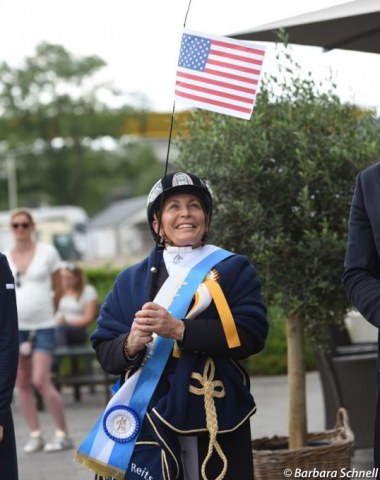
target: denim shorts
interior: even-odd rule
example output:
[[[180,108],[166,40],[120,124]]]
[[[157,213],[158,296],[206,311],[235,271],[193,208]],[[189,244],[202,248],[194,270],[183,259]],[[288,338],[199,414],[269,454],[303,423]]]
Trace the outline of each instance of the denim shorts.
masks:
[[[43,329],[38,329],[34,331],[27,330],[23,330],[19,331],[19,344],[20,344],[29,340],[32,342],[32,349],[33,351],[37,350],[52,353],[55,347],[55,328],[45,328]]]

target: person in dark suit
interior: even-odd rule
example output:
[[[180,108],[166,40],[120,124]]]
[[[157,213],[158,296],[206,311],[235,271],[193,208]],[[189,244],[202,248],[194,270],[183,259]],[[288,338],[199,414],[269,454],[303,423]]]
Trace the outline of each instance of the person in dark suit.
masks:
[[[375,327],[380,328],[380,162],[367,168],[358,175],[352,202],[349,221],[349,232],[343,279],[348,298],[361,314]],[[378,367],[377,371],[378,379],[378,389],[375,428],[374,452],[375,466],[380,468],[380,373]]]
[[[19,349],[18,342],[18,328],[17,313],[14,280],[6,257],[0,252],[0,362],[0,476],[1,480],[18,480],[18,472],[16,446],[13,421],[11,407],[12,396],[15,383],[17,370]]]

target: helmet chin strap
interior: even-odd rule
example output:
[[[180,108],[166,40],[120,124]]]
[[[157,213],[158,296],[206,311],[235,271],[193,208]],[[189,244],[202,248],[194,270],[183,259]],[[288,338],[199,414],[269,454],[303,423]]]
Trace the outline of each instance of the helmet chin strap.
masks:
[[[204,245],[204,241],[203,240],[194,245],[177,245],[170,241],[163,242],[165,247],[168,246],[180,248],[183,247],[190,247],[193,249],[197,248]]]

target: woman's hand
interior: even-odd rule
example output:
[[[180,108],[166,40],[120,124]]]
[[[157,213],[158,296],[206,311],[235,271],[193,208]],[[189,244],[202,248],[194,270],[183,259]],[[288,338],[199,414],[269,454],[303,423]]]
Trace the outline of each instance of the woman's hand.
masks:
[[[184,322],[174,317],[164,308],[157,304],[152,302],[148,302],[143,305],[142,309],[135,314],[134,324],[136,324],[141,331],[149,333],[153,332],[163,337],[170,338],[177,340],[182,340],[184,332]]]
[[[128,355],[132,357],[136,354],[144,349],[146,344],[151,342],[153,340],[152,333],[152,329],[148,330],[144,328],[141,328],[136,320],[136,318],[132,324],[131,329],[129,335],[127,339],[126,349],[128,353]]]

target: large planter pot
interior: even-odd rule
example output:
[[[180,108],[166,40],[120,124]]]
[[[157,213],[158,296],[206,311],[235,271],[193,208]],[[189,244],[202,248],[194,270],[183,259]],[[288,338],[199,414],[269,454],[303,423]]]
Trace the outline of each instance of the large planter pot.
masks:
[[[321,382],[325,413],[325,428],[329,429],[334,427],[336,420],[336,413],[338,408],[344,405],[350,418],[350,426],[354,434],[355,440],[354,449],[373,448],[374,431],[376,408],[376,396],[377,390],[375,378],[378,353],[377,352],[377,344],[367,344],[336,346],[336,351],[324,352],[316,351],[315,356]]]
[[[274,480],[288,478],[302,478],[308,475],[304,472],[309,472],[308,479],[315,472],[324,472],[331,471],[331,478],[340,478],[344,472],[351,469],[351,459],[354,436],[349,425],[347,412],[344,408],[340,408],[337,413],[337,421],[334,429],[308,434],[308,445],[300,449],[288,450],[288,437],[267,437],[253,440],[253,449],[255,476],[255,480]],[[314,476],[321,476],[316,473]]]

